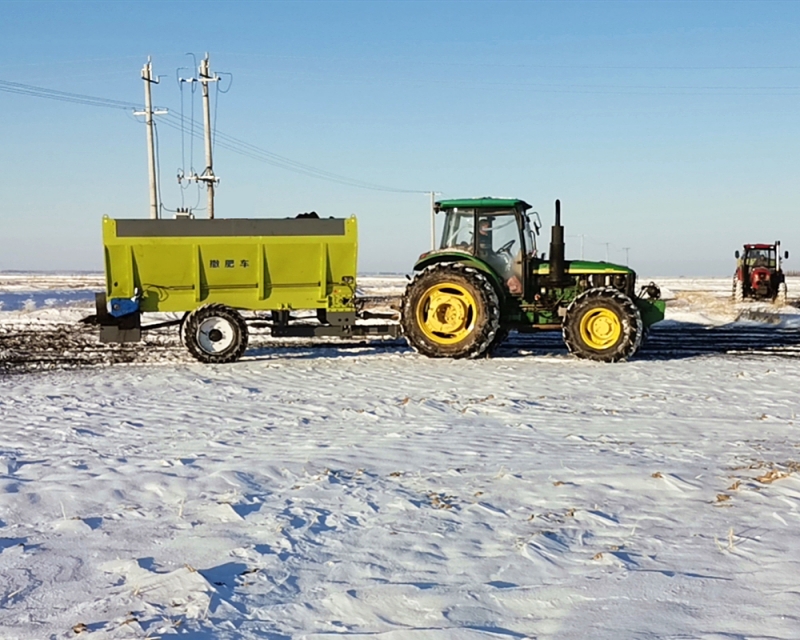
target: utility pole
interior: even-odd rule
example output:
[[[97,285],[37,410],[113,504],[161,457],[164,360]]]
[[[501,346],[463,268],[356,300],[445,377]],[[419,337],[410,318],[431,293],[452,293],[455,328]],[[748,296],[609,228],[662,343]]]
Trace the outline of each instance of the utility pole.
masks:
[[[209,56],[207,52],[205,57],[201,62],[199,66],[199,76],[198,80],[202,86],[202,92],[204,119],[204,131],[206,166],[201,176],[197,177],[197,179],[205,182],[207,186],[208,198],[208,215],[209,219],[214,219],[214,194],[215,186],[219,179],[213,172],[211,129],[209,92],[208,83],[219,81],[219,77],[215,75],[212,76],[209,69]]]
[[[626,257],[625,260],[625,266],[628,266],[629,264],[629,251],[630,247],[624,247],[622,248],[625,252]]]
[[[168,110],[160,110],[154,111],[152,107],[151,88],[151,84],[159,84],[158,78],[153,78],[151,58],[149,56],[147,61],[142,70],[141,76],[144,81],[145,93],[145,111],[134,112],[135,115],[144,115],[147,135],[149,179],[150,205],[150,219],[157,219],[159,216],[159,208],[154,144],[154,128],[153,115],[159,115],[166,114]]]
[[[584,250],[585,238],[585,234],[577,234],[573,236],[568,236],[566,237],[581,238],[580,259],[584,261]]]
[[[602,244],[604,244],[606,248],[606,253],[605,262],[608,263],[609,261],[609,245],[612,243],[609,242],[601,243]]]

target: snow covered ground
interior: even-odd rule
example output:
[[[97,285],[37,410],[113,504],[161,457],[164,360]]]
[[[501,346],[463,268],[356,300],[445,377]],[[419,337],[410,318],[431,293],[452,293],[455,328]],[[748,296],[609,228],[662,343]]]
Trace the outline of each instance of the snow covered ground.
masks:
[[[800,309],[729,303],[730,280],[655,279],[669,296],[668,317],[634,361],[607,366],[572,359],[555,336],[514,336],[495,358],[464,362],[425,359],[394,340],[359,343],[279,343],[259,334],[245,359],[235,365],[209,366],[192,362],[169,333],[153,335],[143,347],[98,348],[89,330],[75,333],[74,322],[91,311],[92,295],[103,279],[91,275],[51,276],[47,284],[32,274],[0,274],[0,353],[21,353],[15,335],[48,336],[40,353],[43,371],[12,367],[0,375],[0,638],[211,638],[435,640],[541,638],[800,638],[800,451],[798,380],[800,376]],[[401,278],[362,279],[364,293],[386,297],[401,290]],[[800,282],[789,281],[790,298],[800,293]],[[65,348],[69,357],[44,357]]]

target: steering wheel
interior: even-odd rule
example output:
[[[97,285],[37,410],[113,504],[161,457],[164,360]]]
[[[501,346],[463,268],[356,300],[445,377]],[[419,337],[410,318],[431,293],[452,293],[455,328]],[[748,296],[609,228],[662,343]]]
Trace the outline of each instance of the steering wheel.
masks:
[[[511,239],[501,247],[498,249],[497,253],[501,253],[505,252],[509,254],[510,255],[510,251],[515,242],[515,239]]]

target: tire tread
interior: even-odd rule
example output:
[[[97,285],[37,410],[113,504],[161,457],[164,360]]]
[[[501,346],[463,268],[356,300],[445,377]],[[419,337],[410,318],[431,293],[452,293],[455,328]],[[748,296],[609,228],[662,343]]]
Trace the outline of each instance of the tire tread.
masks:
[[[239,312],[232,308],[220,303],[210,303],[199,307],[188,313],[181,324],[181,338],[185,341],[185,345],[192,356],[199,361],[208,364],[222,364],[234,362],[240,359],[247,348],[249,336],[247,324]],[[204,319],[214,316],[221,317],[231,322],[237,330],[235,342],[232,348],[225,352],[217,354],[210,354],[204,351],[197,343],[196,336],[198,326]]]
[[[616,362],[626,360],[634,355],[642,345],[645,331],[639,309],[630,297],[624,293],[612,287],[588,289],[576,297],[567,308],[562,328],[562,335],[569,352],[581,358],[607,362]],[[623,327],[622,333],[623,341],[616,347],[608,351],[596,351],[582,347],[582,340],[574,333],[573,322],[579,320],[575,316],[585,304],[595,298],[608,300],[612,300],[622,308],[624,315],[621,319]]]
[[[496,289],[485,275],[477,269],[461,263],[437,263],[428,266],[416,273],[405,289],[401,301],[401,316],[400,329],[408,344],[416,352],[429,357],[446,357],[475,359],[489,353],[500,327],[500,300]],[[483,298],[483,306],[488,311],[487,320],[481,328],[482,335],[471,343],[463,352],[447,353],[436,348],[419,335],[415,320],[415,312],[411,299],[418,288],[429,286],[424,283],[439,276],[446,278],[449,272],[467,280],[479,291]]]

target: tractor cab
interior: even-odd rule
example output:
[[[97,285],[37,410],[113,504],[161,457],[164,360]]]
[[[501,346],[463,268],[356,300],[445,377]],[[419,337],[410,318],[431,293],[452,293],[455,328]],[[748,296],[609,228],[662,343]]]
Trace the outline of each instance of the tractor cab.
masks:
[[[750,268],[760,268],[775,269],[778,265],[779,258],[778,251],[779,244],[772,245],[764,244],[746,244],[744,247],[744,252],[741,259],[737,250],[736,257],[740,259],[743,266]],[[788,251],[786,256],[788,259]]]
[[[527,214],[530,207],[526,202],[516,199],[480,198],[480,199],[446,200],[435,203],[435,211],[445,213],[442,237],[438,250],[423,255],[426,259],[434,254],[459,252],[473,256],[487,265],[504,281],[513,295],[522,295],[526,266],[530,259],[536,256],[536,236],[541,226],[537,213]]]

